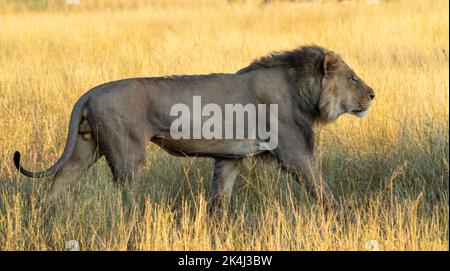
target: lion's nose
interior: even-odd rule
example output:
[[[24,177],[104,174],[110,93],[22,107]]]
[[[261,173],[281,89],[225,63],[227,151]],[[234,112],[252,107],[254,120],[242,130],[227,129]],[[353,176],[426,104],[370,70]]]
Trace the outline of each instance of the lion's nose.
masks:
[[[367,90],[369,95],[368,96],[369,100],[373,100],[375,97],[375,93],[371,87],[368,87]]]

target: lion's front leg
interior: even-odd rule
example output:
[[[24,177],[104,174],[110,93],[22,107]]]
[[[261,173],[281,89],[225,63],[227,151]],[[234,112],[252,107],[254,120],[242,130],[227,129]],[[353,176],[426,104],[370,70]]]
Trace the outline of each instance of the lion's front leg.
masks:
[[[239,167],[242,159],[216,159],[214,165],[214,170],[212,182],[211,187],[211,194],[209,202],[209,213],[212,214],[216,211],[225,208],[227,208],[230,201],[233,187],[234,183],[239,172]]]
[[[334,196],[331,190],[326,182],[323,178],[317,165],[317,164],[312,157],[301,157],[297,164],[292,173],[295,174],[296,179],[299,180],[301,174],[304,178],[309,192],[315,197],[319,204],[327,208],[331,208],[336,209],[340,207]]]
[[[329,187],[321,175],[319,168],[313,157],[313,147],[305,143],[308,142],[301,137],[299,138],[290,137],[287,141],[281,138],[278,146],[274,153],[282,168],[294,176],[294,177],[298,182],[303,176],[309,191],[321,205],[327,208],[334,209],[339,208],[339,205]]]

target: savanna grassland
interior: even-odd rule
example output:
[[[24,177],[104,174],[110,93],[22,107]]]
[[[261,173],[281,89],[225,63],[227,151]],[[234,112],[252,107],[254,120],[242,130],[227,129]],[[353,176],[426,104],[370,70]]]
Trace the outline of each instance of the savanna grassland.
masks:
[[[0,250],[63,250],[67,240],[78,239],[82,250],[363,250],[368,240],[377,240],[382,250],[448,250],[449,238],[449,19],[448,1],[383,1],[378,5],[369,5],[364,1],[294,3],[289,1],[275,1],[264,6],[258,1],[96,1],[80,0],[80,5],[67,5],[65,1],[0,1]],[[318,44],[338,52],[375,91],[377,96],[367,116],[363,120],[347,115],[330,125],[316,127],[317,155],[324,175],[344,208],[339,212],[326,212],[314,202],[303,184],[298,184],[274,164],[248,159],[237,180],[229,213],[222,221],[210,222],[205,210],[212,173],[212,161],[207,159],[173,157],[151,144],[142,177],[122,192],[113,185],[109,168],[104,160],[94,166],[51,209],[41,209],[39,203],[50,182],[50,178],[32,180],[19,174],[11,161],[15,149],[23,152],[23,165],[36,171],[47,168],[59,158],[64,147],[71,108],[80,96],[94,86],[108,81],[130,77],[234,72],[255,58],[276,50],[291,49],[303,44]]]

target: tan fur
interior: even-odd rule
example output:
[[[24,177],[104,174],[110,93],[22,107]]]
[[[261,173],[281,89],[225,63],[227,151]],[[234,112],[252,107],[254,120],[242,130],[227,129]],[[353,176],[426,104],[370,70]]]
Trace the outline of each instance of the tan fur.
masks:
[[[216,160],[213,174],[211,206],[219,206],[222,200],[228,201],[242,160],[250,155],[254,156],[266,154],[278,161],[281,167],[291,173],[299,180],[303,175],[308,188],[317,199],[328,206],[338,206],[329,188],[322,178],[318,167],[314,160],[314,136],[312,127],[315,122],[331,122],[344,113],[359,115],[367,110],[374,96],[373,90],[357,77],[349,66],[336,54],[326,49],[315,46],[307,46],[288,52],[276,53],[256,61],[234,74],[215,74],[200,76],[182,76],[128,79],[107,83],[94,88],[81,97],[74,107],[69,125],[69,134],[63,155],[50,169],[40,172],[30,172],[20,166],[20,153],[16,153],[14,159],[17,168],[24,174],[31,177],[41,177],[56,173],[49,196],[50,200],[56,199],[67,186],[77,180],[79,175],[104,155],[109,163],[116,183],[121,184],[138,176],[146,157],[146,145],[149,139],[173,155],[210,157]],[[277,148],[270,152],[256,149],[254,140],[228,140],[222,139],[174,140],[169,133],[170,125],[174,118],[169,115],[171,106],[178,103],[191,105],[193,95],[201,96],[203,104],[214,103],[222,107],[226,104],[278,104],[279,131]]]

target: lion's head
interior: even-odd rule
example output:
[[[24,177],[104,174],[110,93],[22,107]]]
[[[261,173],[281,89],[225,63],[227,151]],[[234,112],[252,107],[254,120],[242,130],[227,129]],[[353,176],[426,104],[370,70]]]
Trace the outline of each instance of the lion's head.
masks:
[[[245,73],[256,69],[278,67],[284,67],[288,73],[293,87],[297,91],[293,95],[303,115],[308,119],[318,120],[325,123],[333,121],[342,114],[347,113],[362,117],[366,114],[371,102],[375,96],[373,89],[366,84],[342,59],[339,55],[327,49],[317,46],[303,46],[291,51],[277,52],[253,61],[249,66],[238,71],[238,73]]]
[[[349,113],[357,116],[361,118],[366,114],[375,96],[373,89],[366,84],[341,58],[340,56],[330,51],[323,54],[322,66],[323,72],[322,87],[322,91],[319,102],[320,117],[322,121],[327,122],[333,121],[339,116],[345,113]]]

